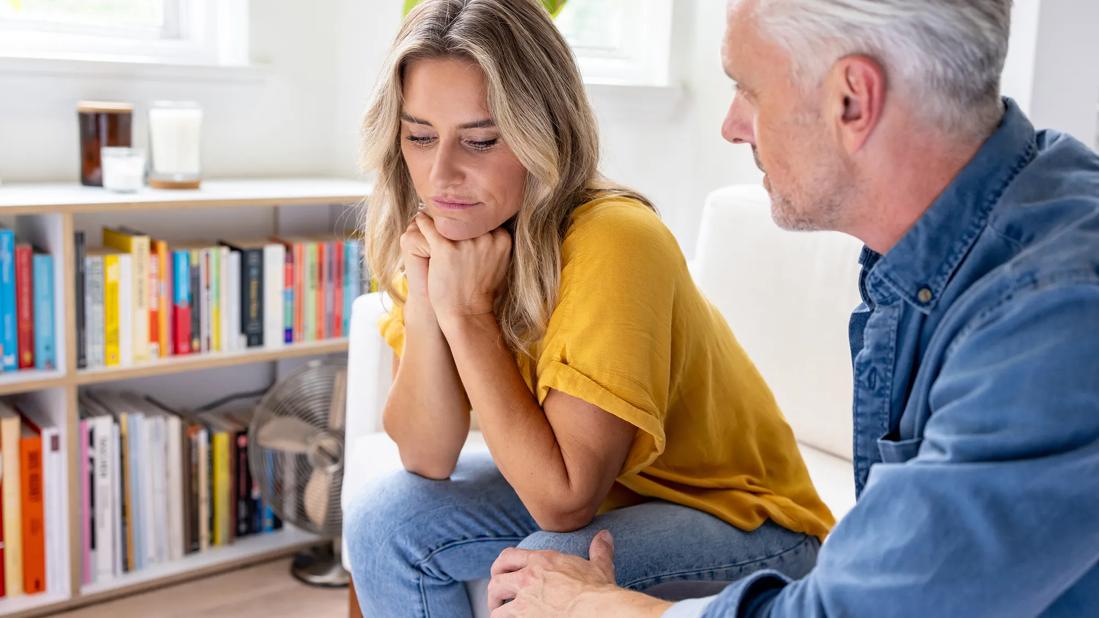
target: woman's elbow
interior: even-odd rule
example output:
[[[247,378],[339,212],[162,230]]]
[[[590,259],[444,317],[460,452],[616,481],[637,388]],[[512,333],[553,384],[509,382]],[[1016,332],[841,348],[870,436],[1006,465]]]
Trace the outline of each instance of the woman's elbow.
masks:
[[[567,533],[583,528],[591,523],[597,511],[597,507],[585,506],[576,509],[543,507],[531,511],[531,515],[541,530],[552,532]]]

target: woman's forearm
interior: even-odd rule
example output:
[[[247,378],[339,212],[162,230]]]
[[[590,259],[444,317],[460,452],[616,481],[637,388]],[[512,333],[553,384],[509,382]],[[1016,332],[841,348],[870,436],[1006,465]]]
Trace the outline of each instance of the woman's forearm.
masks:
[[[540,526],[548,530],[571,530],[587,524],[594,513],[589,487],[579,487],[570,474],[565,455],[545,414],[519,374],[514,357],[505,345],[494,315],[467,317],[447,324],[444,330],[458,371],[496,464]]]
[[[446,478],[452,472],[469,430],[469,402],[456,369],[450,349],[429,307],[420,307],[414,301],[405,305],[405,346],[384,411],[383,424],[385,430],[398,445],[402,462],[407,470],[431,478]]]

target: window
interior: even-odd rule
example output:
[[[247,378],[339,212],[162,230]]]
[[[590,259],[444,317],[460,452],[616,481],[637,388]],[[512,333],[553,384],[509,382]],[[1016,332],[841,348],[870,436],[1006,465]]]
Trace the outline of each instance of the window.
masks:
[[[672,0],[570,0],[557,17],[557,24],[573,48],[586,83],[664,86],[669,84],[669,61],[671,50]]]
[[[27,58],[49,58],[212,65],[230,65],[245,64],[247,59],[247,0],[0,0],[0,56]]]

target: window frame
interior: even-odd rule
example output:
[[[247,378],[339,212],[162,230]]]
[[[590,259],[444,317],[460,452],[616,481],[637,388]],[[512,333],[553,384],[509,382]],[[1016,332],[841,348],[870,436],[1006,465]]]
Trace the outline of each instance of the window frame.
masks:
[[[151,28],[99,26],[91,24],[74,24],[70,27],[56,22],[32,22],[17,23],[10,20],[0,20],[0,59],[33,59],[208,66],[245,66],[248,62],[248,0],[163,0],[165,4],[165,26],[160,29]]]
[[[671,49],[673,18],[673,0],[632,0],[626,13],[622,31],[626,33],[620,46],[609,48],[597,48],[575,45],[570,42],[585,83],[594,85],[667,87],[671,85]]]

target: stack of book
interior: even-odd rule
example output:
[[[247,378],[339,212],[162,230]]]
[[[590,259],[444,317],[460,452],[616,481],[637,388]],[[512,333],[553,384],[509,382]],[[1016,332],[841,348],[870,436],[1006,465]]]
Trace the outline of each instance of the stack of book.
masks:
[[[0,227],[0,358],[0,371],[12,371],[26,369],[56,369],[54,309],[54,282],[53,261],[50,255],[35,249],[30,244],[18,242],[12,229]]]
[[[362,240],[334,237],[277,237],[260,240],[227,240],[168,244],[128,227],[102,229],[102,248],[87,248],[83,232],[76,233],[78,368],[126,366],[168,356],[282,346],[293,343],[343,337],[347,334],[352,300],[368,288],[369,272],[363,265]]]
[[[66,590],[67,562],[64,497],[67,492],[64,473],[65,459],[59,430],[35,410],[0,401],[0,485],[1,515],[0,536],[0,596],[11,597],[48,591],[54,592]]]
[[[98,582],[232,542],[236,538],[278,530],[283,524],[261,497],[260,479],[253,476],[248,464],[248,411],[195,414],[177,412],[136,394],[100,391],[80,393],[79,452],[82,584]]]

